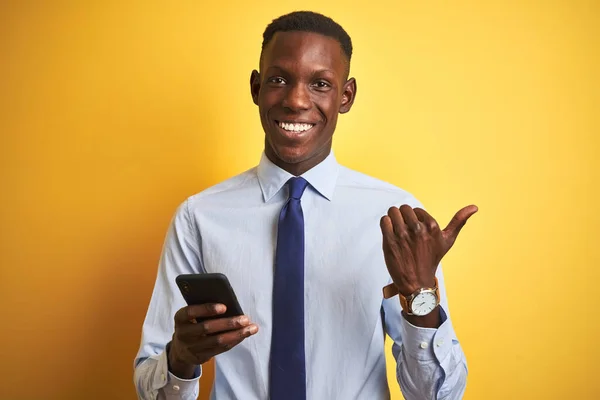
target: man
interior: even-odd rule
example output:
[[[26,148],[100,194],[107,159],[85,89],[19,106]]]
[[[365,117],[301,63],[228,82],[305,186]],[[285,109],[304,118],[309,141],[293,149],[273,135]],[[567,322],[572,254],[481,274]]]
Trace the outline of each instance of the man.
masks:
[[[466,385],[466,362],[449,317],[440,260],[450,248],[467,219],[478,210],[472,205],[459,211],[444,231],[408,192],[340,166],[330,151],[338,114],[350,111],[357,89],[355,78],[348,79],[352,48],[350,37],[339,25],[327,17],[309,12],[296,12],[277,18],[265,30],[259,70],[251,73],[252,100],[257,104],[265,136],[265,151],[258,166],[187,199],[177,210],[166,238],[155,287],[144,326],[141,346],[135,361],[135,383],[140,399],[196,399],[202,364],[216,356],[212,399],[299,399],[389,399],[384,352],[384,331],[394,340],[393,353],[397,361],[397,378],[406,399],[459,399]],[[178,274],[220,272],[228,277],[247,316],[194,323],[196,319],[223,314],[225,306],[212,304],[186,307],[174,281]],[[390,295],[382,297],[383,286]]]

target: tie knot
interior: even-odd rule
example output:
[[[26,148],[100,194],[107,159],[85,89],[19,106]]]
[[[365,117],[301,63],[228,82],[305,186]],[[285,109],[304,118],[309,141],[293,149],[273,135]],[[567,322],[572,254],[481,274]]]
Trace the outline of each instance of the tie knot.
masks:
[[[300,200],[306,187],[307,187],[308,183],[304,178],[300,177],[293,177],[288,180],[289,190],[289,198]]]

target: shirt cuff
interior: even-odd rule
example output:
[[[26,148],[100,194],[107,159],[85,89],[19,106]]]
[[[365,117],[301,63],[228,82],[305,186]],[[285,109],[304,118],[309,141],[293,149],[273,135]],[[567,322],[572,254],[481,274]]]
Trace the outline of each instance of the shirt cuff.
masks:
[[[415,359],[425,361],[431,361],[436,359],[440,361],[446,358],[450,353],[455,336],[453,327],[444,309],[440,304],[439,309],[442,322],[439,328],[426,328],[414,326],[402,316],[403,346],[406,352]]]
[[[167,352],[163,351],[158,357],[158,363],[153,381],[153,389],[155,390],[164,389],[165,394],[177,394],[182,395],[186,393],[192,393],[197,391],[198,383],[202,373],[202,369],[199,365],[194,372],[194,377],[191,379],[183,379],[176,376],[169,371],[168,368]]]

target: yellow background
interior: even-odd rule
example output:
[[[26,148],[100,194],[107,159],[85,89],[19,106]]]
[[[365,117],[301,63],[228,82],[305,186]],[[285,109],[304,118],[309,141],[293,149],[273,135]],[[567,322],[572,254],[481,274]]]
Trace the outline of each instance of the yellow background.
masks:
[[[132,367],[167,225],[177,205],[186,197],[257,164],[262,147],[262,130],[249,94],[249,73],[257,66],[262,31],[271,19],[301,6],[291,1],[237,2],[173,1],[169,2],[0,2],[0,200],[1,399],[133,399]],[[303,1],[301,7],[329,14],[349,30],[356,49],[351,71],[360,88],[353,111],[341,118],[333,147],[341,163],[410,190],[444,226],[459,207],[475,202],[480,208],[444,261],[454,325],[467,356],[470,371],[466,399],[591,399],[597,394],[600,327],[598,320],[598,211],[600,80],[600,5],[593,1],[392,1],[346,2]],[[394,400],[401,397],[388,364]],[[202,387],[205,397],[213,374],[209,368]]]

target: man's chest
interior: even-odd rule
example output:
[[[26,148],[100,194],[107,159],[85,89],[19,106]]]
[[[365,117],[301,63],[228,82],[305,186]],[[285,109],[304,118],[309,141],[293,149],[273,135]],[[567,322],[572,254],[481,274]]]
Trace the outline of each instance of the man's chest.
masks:
[[[366,307],[378,311],[381,301],[381,290],[389,278],[383,259],[381,233],[379,227],[379,215],[376,211],[360,210],[352,206],[326,206],[316,207],[308,201],[304,211],[305,233],[305,301],[307,312],[315,312],[325,308],[337,314]],[[224,212],[202,215],[199,221],[203,265],[206,272],[220,272],[228,277],[244,311],[268,322],[272,305],[273,274],[277,242],[278,220],[281,204],[272,204],[255,208],[232,208]]]

